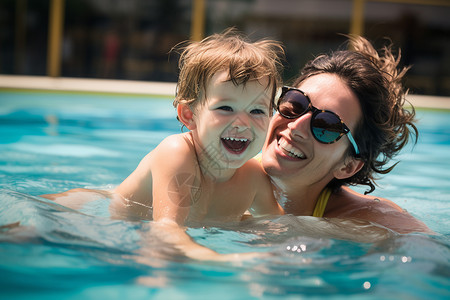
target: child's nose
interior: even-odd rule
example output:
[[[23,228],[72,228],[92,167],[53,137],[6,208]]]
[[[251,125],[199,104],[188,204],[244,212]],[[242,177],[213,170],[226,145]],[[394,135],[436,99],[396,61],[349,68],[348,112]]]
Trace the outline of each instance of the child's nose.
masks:
[[[294,138],[298,137],[306,139],[309,138],[311,132],[310,127],[310,126],[312,115],[311,111],[295,119],[289,120],[290,121],[287,126],[290,130],[292,137]]]
[[[240,129],[246,129],[250,127],[250,123],[249,118],[244,115],[246,114],[241,114],[237,116],[236,119],[233,120],[232,125],[234,127]]]

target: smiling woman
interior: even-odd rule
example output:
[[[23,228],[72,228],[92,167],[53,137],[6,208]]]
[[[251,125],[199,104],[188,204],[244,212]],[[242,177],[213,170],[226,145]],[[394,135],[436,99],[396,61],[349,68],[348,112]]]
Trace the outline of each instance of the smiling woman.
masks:
[[[377,174],[387,174],[396,166],[387,164],[408,143],[410,135],[417,138],[418,131],[414,123],[415,112],[413,107],[410,111],[404,107],[406,92],[401,82],[408,68],[397,68],[401,57],[394,57],[390,45],[378,53],[367,39],[357,36],[349,37],[349,50],[342,50],[319,56],[307,64],[293,84],[295,88],[285,89],[278,106],[279,113],[272,118],[262,156],[262,165],[274,184],[279,199],[284,201],[285,212],[297,215],[313,215],[317,206],[323,207],[318,217],[353,218],[360,219],[380,224],[401,233],[418,232],[432,232],[424,223],[416,219],[392,201],[359,194],[346,187],[350,185],[366,185],[370,188],[365,194],[372,192],[375,188],[374,182]],[[340,139],[344,135],[348,138]]]

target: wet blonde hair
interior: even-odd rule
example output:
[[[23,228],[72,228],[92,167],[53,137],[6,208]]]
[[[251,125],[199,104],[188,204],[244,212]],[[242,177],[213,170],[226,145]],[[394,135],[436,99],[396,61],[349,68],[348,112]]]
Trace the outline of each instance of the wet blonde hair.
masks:
[[[229,29],[219,34],[214,34],[198,42],[190,42],[185,46],[183,46],[179,62],[179,75],[177,87],[177,94],[173,103],[175,107],[181,103],[192,105],[196,105],[205,100],[203,96],[210,78],[219,71],[225,70],[229,70],[229,79],[235,86],[245,84],[251,80],[259,80],[267,76],[269,80],[267,88],[271,88],[272,92],[271,107],[277,89],[281,83],[281,78],[280,74],[281,66],[281,60],[284,54],[284,50],[280,43],[272,40],[262,40],[255,42],[249,42],[234,29]]]

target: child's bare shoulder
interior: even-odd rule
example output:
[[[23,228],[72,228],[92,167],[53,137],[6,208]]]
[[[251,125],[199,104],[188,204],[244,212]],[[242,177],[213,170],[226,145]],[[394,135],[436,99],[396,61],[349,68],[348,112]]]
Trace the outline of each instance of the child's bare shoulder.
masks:
[[[243,166],[243,170],[250,179],[257,182],[264,183],[270,180],[268,176],[265,172],[261,164],[255,159],[250,159],[250,160],[246,162]]]
[[[158,167],[168,167],[172,166],[174,168],[181,167],[192,168],[197,164],[196,160],[195,149],[191,138],[189,133],[184,133],[180,134],[176,134],[165,138],[153,151],[148,154],[149,161],[153,168]]]
[[[189,133],[182,133],[178,134],[174,134],[167,137],[163,139],[160,143],[155,149],[156,150],[169,150],[178,151],[192,146],[192,142]]]
[[[154,156],[161,156],[167,158],[165,159],[171,158],[170,159],[182,156],[190,153],[194,151],[194,147],[188,133],[184,133],[178,134],[171,135],[167,137],[157,146],[155,148],[150,154]]]

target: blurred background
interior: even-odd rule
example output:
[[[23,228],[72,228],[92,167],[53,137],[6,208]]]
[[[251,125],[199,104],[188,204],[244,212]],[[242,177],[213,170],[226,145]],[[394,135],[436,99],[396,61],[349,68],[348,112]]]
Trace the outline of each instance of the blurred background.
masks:
[[[131,80],[177,82],[177,55],[168,53],[177,43],[190,39],[197,40],[232,26],[250,36],[252,40],[269,37],[280,41],[285,45],[287,58],[283,78],[288,81],[296,76],[304,63],[317,55],[343,46],[346,38],[339,34],[355,33],[363,35],[380,47],[392,41],[396,49],[401,47],[402,65],[412,65],[406,84],[412,93],[442,96],[450,96],[450,0],[236,0],[0,0],[0,74],[11,75],[31,75],[61,77],[123,79]]]

